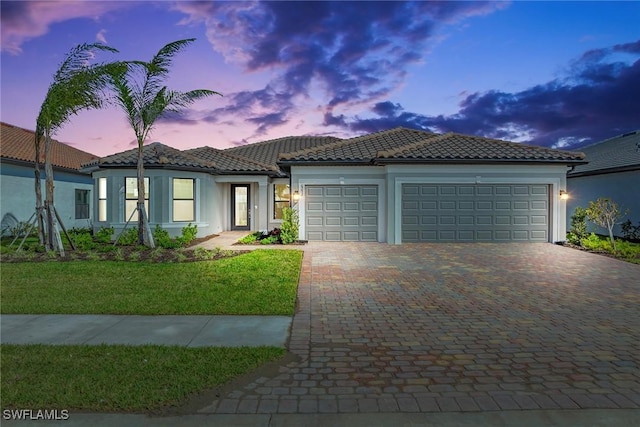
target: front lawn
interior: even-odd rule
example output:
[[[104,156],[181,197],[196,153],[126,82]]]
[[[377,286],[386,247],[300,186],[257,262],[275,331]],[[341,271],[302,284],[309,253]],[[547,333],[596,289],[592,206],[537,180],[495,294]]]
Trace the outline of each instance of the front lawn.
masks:
[[[149,315],[174,314],[218,314],[293,315],[295,310],[296,293],[303,252],[295,250],[257,250],[237,256],[211,261],[183,263],[147,263],[106,261],[59,262],[55,261],[35,263],[2,263],[2,281],[0,286],[1,310],[2,314],[126,314]]]
[[[143,411],[169,405],[179,405],[192,395],[206,389],[216,387],[265,363],[283,356],[286,350],[274,347],[236,348],[195,348],[156,346],[59,346],[37,345],[1,345],[1,367],[2,409],[12,408],[17,409],[25,408],[106,411]]]

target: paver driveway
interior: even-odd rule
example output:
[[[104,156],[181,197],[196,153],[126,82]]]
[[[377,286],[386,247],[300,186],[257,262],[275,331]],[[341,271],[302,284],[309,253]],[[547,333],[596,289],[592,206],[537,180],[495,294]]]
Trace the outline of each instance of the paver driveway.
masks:
[[[298,311],[293,322],[290,349],[300,360],[281,366],[279,374],[251,378],[205,408],[201,412],[234,413],[416,412],[570,408],[640,408],[640,266],[549,244],[429,244],[394,246],[384,244],[344,243],[314,243],[307,245],[299,289]]]

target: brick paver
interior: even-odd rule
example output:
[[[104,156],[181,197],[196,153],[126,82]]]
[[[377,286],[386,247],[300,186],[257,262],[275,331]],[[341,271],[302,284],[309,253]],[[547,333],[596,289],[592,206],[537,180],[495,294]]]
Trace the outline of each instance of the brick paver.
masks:
[[[273,378],[257,377],[204,408],[202,412],[235,413],[341,413],[473,411],[598,408],[640,408],[640,266],[549,244],[476,244],[402,245],[311,242],[306,247],[299,287],[297,310],[292,326],[289,348],[300,360],[283,365]]]

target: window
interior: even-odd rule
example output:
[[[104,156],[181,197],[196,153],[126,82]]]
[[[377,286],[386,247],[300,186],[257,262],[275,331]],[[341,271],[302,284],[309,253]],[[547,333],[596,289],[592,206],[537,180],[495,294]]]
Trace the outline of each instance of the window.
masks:
[[[135,210],[137,205],[138,194],[137,183],[137,178],[133,177],[125,177],[125,216],[124,220],[127,221]],[[145,194],[144,196],[145,200],[145,209],[147,213],[147,217],[149,217],[149,178],[145,176],[144,180]],[[135,216],[131,220],[135,220],[139,217]]]
[[[107,221],[107,178],[98,178],[98,221]]]
[[[195,221],[195,205],[194,194],[195,180],[193,179],[179,178],[173,178],[173,221],[178,222]]]
[[[89,190],[85,190],[75,189],[75,219],[89,219]]]
[[[290,207],[290,190],[288,184],[274,184],[274,200],[273,219],[282,219],[283,217],[282,212],[284,207]]]

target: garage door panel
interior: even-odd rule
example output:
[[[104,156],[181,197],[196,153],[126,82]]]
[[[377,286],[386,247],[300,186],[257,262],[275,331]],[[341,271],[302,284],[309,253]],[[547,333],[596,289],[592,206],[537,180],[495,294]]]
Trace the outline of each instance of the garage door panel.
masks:
[[[541,201],[532,201],[531,204],[531,210],[540,210],[547,211],[548,209],[548,205],[547,201]]]
[[[409,184],[402,187],[402,241],[548,241],[549,233],[549,195],[548,186],[543,185],[513,184],[479,184],[475,185],[459,184]],[[405,188],[410,186],[410,192]]]
[[[306,195],[306,235],[308,240],[343,241],[378,241],[378,207],[377,186],[343,185],[337,185],[319,186],[309,185],[305,187]],[[415,201],[402,208],[404,209],[413,204],[416,214],[413,219],[418,222],[419,203]],[[402,189],[406,192],[419,195],[419,186],[412,189]]]
[[[372,202],[361,202],[360,205],[360,210],[364,212],[376,212],[377,214],[377,200],[376,202],[370,201]]]
[[[360,218],[360,225],[367,226],[376,226],[378,225],[377,216],[363,216],[361,217]]]
[[[342,191],[340,187],[325,187],[324,194],[325,197],[341,197],[342,195]]]
[[[376,197],[377,199],[377,187],[373,186],[362,186],[364,187],[360,187],[360,195],[363,197],[371,196],[372,197]]]
[[[322,226],[323,224],[323,217],[309,216],[308,216],[306,221],[308,226]]]

